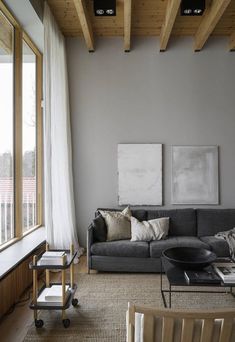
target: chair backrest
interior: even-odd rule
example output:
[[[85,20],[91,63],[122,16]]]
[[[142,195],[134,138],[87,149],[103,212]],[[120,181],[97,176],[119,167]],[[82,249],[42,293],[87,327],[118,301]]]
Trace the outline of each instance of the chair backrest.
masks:
[[[130,302],[128,305],[127,318],[127,342],[134,342],[192,342],[196,341],[201,342],[235,342],[235,309],[226,309],[200,310],[193,310],[157,309],[134,305],[130,305]]]

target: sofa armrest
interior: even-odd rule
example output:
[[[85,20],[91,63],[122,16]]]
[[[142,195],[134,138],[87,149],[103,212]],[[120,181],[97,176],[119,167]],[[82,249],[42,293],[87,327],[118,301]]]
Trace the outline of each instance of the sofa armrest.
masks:
[[[87,234],[87,260],[88,274],[91,268],[92,268],[91,265],[91,245],[92,245],[94,240],[93,231],[94,228],[92,224],[88,227]]]

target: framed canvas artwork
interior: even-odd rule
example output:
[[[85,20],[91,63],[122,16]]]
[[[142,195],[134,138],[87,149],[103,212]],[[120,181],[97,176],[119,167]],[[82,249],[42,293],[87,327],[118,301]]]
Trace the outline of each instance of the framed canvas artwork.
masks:
[[[218,162],[218,146],[172,146],[172,204],[218,204],[219,200],[218,169],[219,169]]]
[[[162,144],[118,144],[118,199],[119,205],[162,205]]]

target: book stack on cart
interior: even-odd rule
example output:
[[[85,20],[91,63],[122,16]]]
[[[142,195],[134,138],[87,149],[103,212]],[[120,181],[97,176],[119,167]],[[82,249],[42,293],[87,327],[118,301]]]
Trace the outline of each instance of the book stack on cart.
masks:
[[[46,251],[42,256],[40,259],[40,265],[52,265],[50,266],[57,265],[63,265],[64,260],[64,258],[66,263],[67,261],[67,256],[65,252],[66,251]]]
[[[40,305],[52,306],[52,305],[56,306],[60,306],[63,305],[62,288],[62,286],[60,285],[53,285],[50,287],[45,289],[39,296],[37,300],[37,303]],[[65,300],[67,300],[69,293],[69,287],[67,284],[65,287]]]

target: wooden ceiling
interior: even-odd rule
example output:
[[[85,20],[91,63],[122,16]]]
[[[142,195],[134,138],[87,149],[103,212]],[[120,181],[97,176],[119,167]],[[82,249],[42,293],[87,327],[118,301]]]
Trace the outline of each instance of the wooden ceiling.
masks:
[[[170,36],[194,36],[194,50],[198,51],[202,49],[204,45],[211,35],[220,36],[228,36],[230,50],[235,50],[235,0],[206,0],[206,10],[202,17],[190,17],[180,16],[180,0],[117,0],[117,13],[116,17],[96,17],[93,12],[93,0],[47,0],[50,7],[64,35],[68,37],[80,36],[84,36],[87,47],[89,51],[94,51],[95,45],[95,36],[124,36],[124,50],[129,52],[131,45],[131,36],[159,36],[160,42],[160,50],[165,51],[169,42]]]

